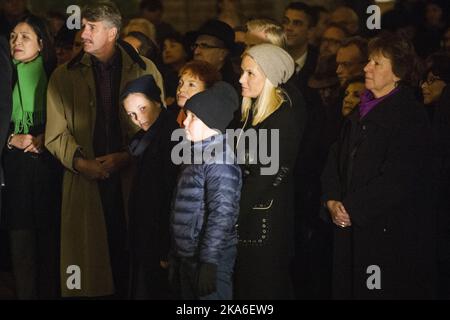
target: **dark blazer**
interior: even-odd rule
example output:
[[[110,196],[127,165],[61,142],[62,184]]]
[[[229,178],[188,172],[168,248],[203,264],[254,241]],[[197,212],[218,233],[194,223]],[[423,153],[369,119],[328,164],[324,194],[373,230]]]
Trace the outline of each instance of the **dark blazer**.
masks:
[[[352,227],[342,228],[334,226],[333,297],[337,299],[407,299],[434,298],[435,252],[434,239],[435,233],[435,222],[433,206],[430,195],[431,130],[424,107],[416,101],[411,90],[401,87],[399,91],[381,102],[361,120],[357,107],[343,125],[339,139],[333,146],[329,154],[328,162],[322,177],[324,201],[331,200],[342,201],[352,221]],[[369,266],[379,266],[381,274],[381,290],[370,290],[367,285],[368,280],[373,271],[368,271]]]
[[[319,52],[318,48],[314,47],[315,46],[308,45],[307,58],[303,67],[300,71],[296,76],[296,80],[298,88],[300,89],[303,94],[305,94],[305,88],[306,90],[308,80],[310,77],[314,72],[316,68],[317,63],[319,54]]]
[[[11,116],[12,104],[11,98],[12,92],[12,67],[9,50],[9,46],[6,40],[2,37],[0,37],[0,158],[1,160],[3,149],[5,145],[9,129],[9,125]],[[4,177],[3,173],[2,162],[0,161],[0,185],[4,185]],[[1,195],[0,197],[0,205],[1,203]]]

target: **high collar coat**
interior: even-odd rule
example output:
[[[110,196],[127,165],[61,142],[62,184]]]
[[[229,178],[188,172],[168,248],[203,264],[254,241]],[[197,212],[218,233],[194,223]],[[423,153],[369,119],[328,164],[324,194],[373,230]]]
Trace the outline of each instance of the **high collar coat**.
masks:
[[[433,206],[430,195],[431,130],[424,107],[416,101],[411,90],[401,87],[398,92],[382,101],[361,120],[358,108],[346,119],[339,138],[330,151],[328,162],[322,177],[323,182],[324,202],[328,200],[342,201],[350,217],[353,226],[344,228],[334,226],[334,234],[333,297],[337,299],[389,299],[432,298],[434,293],[434,252],[435,220]],[[381,276],[378,284],[375,273]],[[380,288],[369,285],[380,284]]]
[[[106,228],[97,181],[88,180],[74,170],[73,165],[74,155],[79,148],[87,159],[95,159],[93,147],[93,138],[96,119],[96,89],[90,55],[82,52],[70,62],[56,69],[49,81],[47,99],[47,123],[45,139],[47,148],[64,166],[63,191],[61,221],[61,289],[63,297],[91,297],[111,295],[114,291],[109,255]],[[140,56],[122,42],[118,48],[122,56],[121,89],[130,81],[147,74],[153,75],[162,92],[161,97],[164,102],[163,80],[155,65],[149,60]],[[124,147],[139,129],[131,121],[122,107],[119,114]],[[130,170],[123,170],[121,174],[124,203],[127,203],[132,174]],[[71,266],[79,267],[81,274],[81,289],[71,289],[69,285],[73,279]]]

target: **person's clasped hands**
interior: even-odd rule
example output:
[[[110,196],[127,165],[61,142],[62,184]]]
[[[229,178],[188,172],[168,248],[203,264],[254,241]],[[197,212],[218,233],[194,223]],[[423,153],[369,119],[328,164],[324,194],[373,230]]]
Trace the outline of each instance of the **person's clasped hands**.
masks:
[[[351,221],[350,216],[346,210],[342,202],[333,200],[329,200],[328,202],[327,200],[327,207],[329,211],[334,224],[338,226],[343,228],[348,227],[352,225]]]

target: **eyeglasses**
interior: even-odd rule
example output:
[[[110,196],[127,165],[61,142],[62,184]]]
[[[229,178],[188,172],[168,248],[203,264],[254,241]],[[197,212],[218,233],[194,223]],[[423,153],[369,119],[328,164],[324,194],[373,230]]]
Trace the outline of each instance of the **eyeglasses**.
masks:
[[[437,77],[432,77],[432,78],[424,80],[421,81],[420,85],[427,84],[429,86],[433,84],[435,82],[439,80],[443,80],[441,78]]]
[[[204,43],[194,43],[191,47],[191,48],[193,51],[198,48],[203,49],[224,49],[224,47],[218,46],[214,46]]]

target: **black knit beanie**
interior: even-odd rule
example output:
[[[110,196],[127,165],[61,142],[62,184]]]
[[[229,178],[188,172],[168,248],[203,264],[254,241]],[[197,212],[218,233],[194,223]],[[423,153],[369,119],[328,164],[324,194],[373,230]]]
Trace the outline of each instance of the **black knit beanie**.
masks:
[[[191,97],[186,103],[184,108],[191,111],[211,129],[219,129],[223,134],[233,118],[234,112],[239,108],[239,101],[238,96],[234,88],[229,84],[220,80],[210,88]]]
[[[127,97],[129,95],[133,93],[140,93],[145,95],[149,100],[160,103],[162,106],[161,97],[161,91],[152,75],[145,75],[129,82],[128,82],[121,94],[120,99],[123,102]]]

